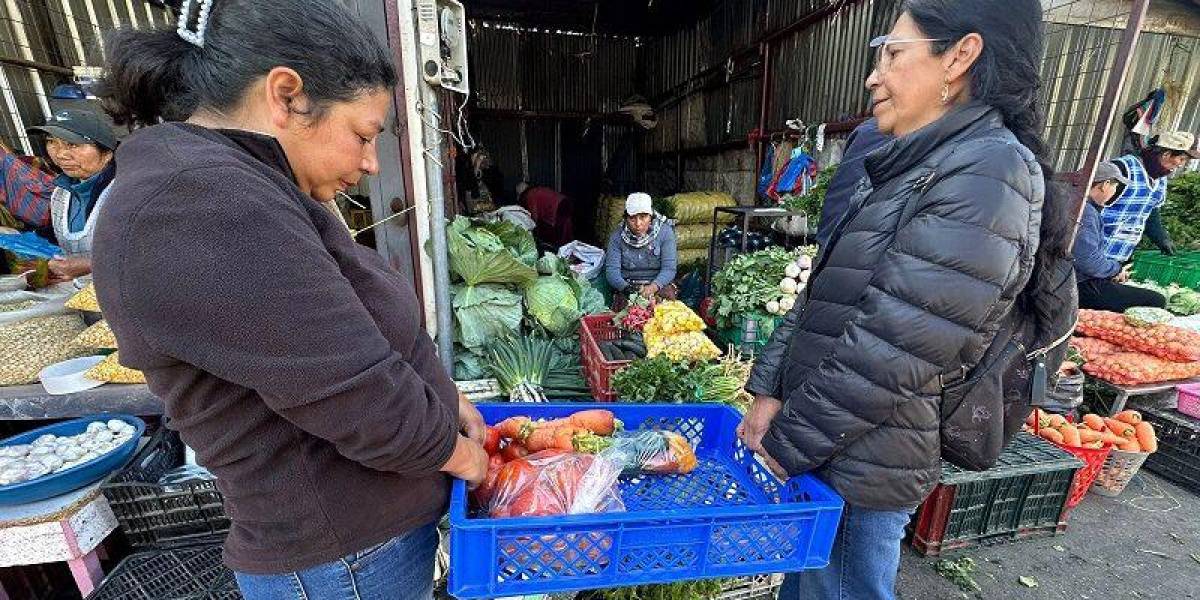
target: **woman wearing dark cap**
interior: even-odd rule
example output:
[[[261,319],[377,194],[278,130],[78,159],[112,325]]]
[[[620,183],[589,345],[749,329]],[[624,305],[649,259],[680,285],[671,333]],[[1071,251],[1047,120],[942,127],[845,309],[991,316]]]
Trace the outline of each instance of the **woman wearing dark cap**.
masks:
[[[36,169],[8,152],[0,150],[0,199],[8,212],[28,227],[51,232],[65,253],[51,261],[49,266],[53,281],[59,282],[90,274],[92,238],[98,210],[107,199],[109,188],[115,174],[114,152],[117,146],[116,136],[102,117],[86,110],[68,109],[59,111],[43,125],[29,129],[30,133],[46,134],[46,154],[62,173],[56,176]]]

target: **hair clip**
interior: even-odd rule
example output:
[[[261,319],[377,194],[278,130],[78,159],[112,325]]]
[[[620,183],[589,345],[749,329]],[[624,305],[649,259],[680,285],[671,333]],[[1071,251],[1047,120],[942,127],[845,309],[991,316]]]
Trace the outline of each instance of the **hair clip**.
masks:
[[[184,0],[180,10],[177,33],[184,40],[198,47],[203,48],[205,44],[205,37],[212,4],[212,0],[199,0],[199,13],[197,18],[195,31],[188,28],[194,0]]]

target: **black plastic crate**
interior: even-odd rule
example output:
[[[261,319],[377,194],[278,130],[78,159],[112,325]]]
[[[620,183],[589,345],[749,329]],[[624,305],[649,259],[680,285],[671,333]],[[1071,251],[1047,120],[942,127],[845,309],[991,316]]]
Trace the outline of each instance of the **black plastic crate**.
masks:
[[[912,545],[923,554],[931,556],[986,544],[1060,533],[1066,529],[1066,504],[1076,471],[1083,466],[1083,462],[1041,438],[1021,432],[1013,440],[992,469],[980,472],[966,471],[943,461],[943,474],[939,484],[916,512],[913,528]]]
[[[147,552],[135,554],[123,560],[86,600],[241,600],[234,574],[222,564],[221,548],[217,545]]]
[[[222,495],[214,481],[208,481],[164,486],[157,484],[163,474],[184,464],[184,446],[176,432],[163,427],[128,465],[105,480],[101,488],[131,545],[140,548],[161,548],[221,541],[229,530],[230,521],[225,511]]]
[[[1144,464],[1145,468],[1194,493],[1200,494],[1200,421],[1169,409],[1157,409],[1139,405],[1137,408],[1142,412],[1144,419],[1154,426],[1158,439],[1158,451],[1148,456]]]

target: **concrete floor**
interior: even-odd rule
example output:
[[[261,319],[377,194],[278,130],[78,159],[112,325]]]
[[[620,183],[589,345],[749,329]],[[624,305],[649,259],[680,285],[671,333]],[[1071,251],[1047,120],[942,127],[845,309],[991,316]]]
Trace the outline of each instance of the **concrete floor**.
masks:
[[[981,591],[966,593],[943,577],[933,568],[938,559],[924,558],[907,546],[903,552],[897,591],[901,600],[933,600],[971,598],[1056,599],[1102,599],[1151,598],[1170,600],[1200,597],[1200,497],[1143,471],[1118,498],[1109,498],[1090,493],[1069,515],[1067,531],[1062,535],[973,549],[938,558],[955,559],[969,555],[978,565],[973,577]],[[1038,587],[1031,588],[1020,583],[1021,576],[1034,579]]]

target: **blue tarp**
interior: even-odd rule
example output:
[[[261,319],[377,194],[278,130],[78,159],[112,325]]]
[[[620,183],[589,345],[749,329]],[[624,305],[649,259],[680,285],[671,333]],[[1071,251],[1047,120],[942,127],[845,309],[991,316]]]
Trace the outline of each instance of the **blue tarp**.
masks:
[[[24,257],[51,259],[64,253],[59,247],[32,232],[27,232],[18,234],[6,234],[0,235],[0,249],[7,250]]]

